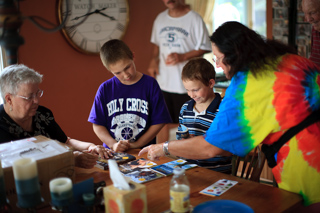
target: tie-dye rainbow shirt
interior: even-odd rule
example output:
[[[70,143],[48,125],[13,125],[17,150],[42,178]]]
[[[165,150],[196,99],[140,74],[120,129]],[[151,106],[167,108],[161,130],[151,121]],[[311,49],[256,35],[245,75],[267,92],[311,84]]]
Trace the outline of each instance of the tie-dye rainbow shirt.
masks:
[[[220,148],[240,156],[244,156],[262,142],[266,144],[271,144],[278,140],[281,135],[289,128],[298,124],[312,112],[320,108],[320,75],[319,68],[307,59],[296,55],[286,55],[279,58],[277,67],[278,71],[272,71],[270,67],[265,68],[271,70],[255,78],[250,71],[246,72],[239,72],[232,78],[231,83],[220,106],[219,111],[210,128],[205,135],[205,140],[210,143]],[[320,202],[320,121],[301,131],[281,148],[277,155],[277,166],[272,169],[274,175],[279,187],[286,190],[297,193],[303,196],[305,205],[309,205],[313,203]]]

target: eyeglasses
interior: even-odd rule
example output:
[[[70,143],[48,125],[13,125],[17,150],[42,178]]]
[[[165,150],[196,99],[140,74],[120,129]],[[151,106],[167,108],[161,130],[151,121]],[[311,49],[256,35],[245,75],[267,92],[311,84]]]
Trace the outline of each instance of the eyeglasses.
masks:
[[[217,66],[219,64],[224,57],[225,56],[220,56],[222,57],[216,57],[216,60],[214,56],[213,58],[213,62],[215,62]]]
[[[44,95],[43,94],[44,91],[40,89],[36,92],[38,93],[34,93],[29,97],[28,97],[17,95],[16,96],[24,99],[28,101],[34,100],[36,98],[40,98]]]

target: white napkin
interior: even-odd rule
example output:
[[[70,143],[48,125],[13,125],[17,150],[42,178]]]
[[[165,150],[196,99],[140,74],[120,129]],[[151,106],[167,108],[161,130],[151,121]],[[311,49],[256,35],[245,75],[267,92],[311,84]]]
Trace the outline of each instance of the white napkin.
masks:
[[[115,160],[111,159],[109,160],[108,161],[109,170],[110,174],[110,177],[113,183],[114,187],[115,187],[122,190],[130,190],[130,187],[128,181],[123,175],[120,171],[118,166]]]

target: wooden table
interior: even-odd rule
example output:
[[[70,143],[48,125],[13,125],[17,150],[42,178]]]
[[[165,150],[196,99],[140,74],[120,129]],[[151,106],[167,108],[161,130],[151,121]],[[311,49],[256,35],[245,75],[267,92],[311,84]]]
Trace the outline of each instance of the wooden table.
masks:
[[[190,184],[190,202],[193,207],[199,204],[206,201],[224,199],[238,201],[246,204],[252,208],[256,212],[289,212],[302,205],[302,198],[300,195],[283,190],[270,186],[235,177],[199,167],[198,167],[185,171]],[[148,213],[157,213],[165,211],[170,208],[169,199],[169,191],[171,176],[154,180],[145,183],[147,191]],[[239,181],[237,184],[219,197],[214,197],[198,194],[201,190],[221,179],[226,179]],[[76,183],[92,177],[94,178],[94,182],[105,181],[107,185],[112,184],[108,171],[104,171],[98,168],[86,169],[76,168]],[[159,161],[155,161],[158,165],[174,160],[170,158],[164,157]],[[130,150],[129,153],[137,156],[139,150]],[[140,156],[145,158],[148,156],[144,155]]]

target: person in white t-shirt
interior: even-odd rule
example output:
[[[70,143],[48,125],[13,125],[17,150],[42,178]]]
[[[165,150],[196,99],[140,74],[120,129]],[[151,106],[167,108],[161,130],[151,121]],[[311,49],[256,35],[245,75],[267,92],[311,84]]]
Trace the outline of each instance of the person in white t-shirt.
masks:
[[[173,121],[173,125],[168,124],[162,129],[158,135],[158,142],[163,142],[169,139],[169,129],[178,125],[179,121],[178,120],[180,108],[189,98],[183,85],[181,79],[181,75],[182,69],[189,59],[202,56],[206,53],[211,52],[211,48],[208,31],[201,16],[197,13],[190,9],[189,5],[186,5],[184,0],[162,0],[167,8],[167,9],[159,14],[155,20],[153,26],[151,40],[154,45],[154,48],[148,71],[151,76],[156,78],[164,95],[166,103]]]

